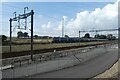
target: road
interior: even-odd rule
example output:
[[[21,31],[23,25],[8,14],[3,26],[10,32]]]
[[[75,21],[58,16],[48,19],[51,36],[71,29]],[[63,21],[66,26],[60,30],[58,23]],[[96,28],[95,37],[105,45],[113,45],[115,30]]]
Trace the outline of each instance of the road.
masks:
[[[114,45],[114,48],[109,48],[107,51],[107,53],[93,59],[79,65],[72,67],[60,70],[47,73],[34,75],[32,76],[26,77],[29,78],[90,78],[94,76],[103,72],[109,68],[117,61],[118,57],[118,47],[117,49]]]

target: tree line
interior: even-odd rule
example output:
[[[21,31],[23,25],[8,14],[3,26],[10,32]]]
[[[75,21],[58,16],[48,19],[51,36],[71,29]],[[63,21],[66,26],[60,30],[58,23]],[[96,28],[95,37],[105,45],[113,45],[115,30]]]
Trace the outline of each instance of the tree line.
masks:
[[[112,35],[114,34],[112,34],[104,35],[96,34],[94,37],[94,38],[101,39],[116,40],[116,37]],[[29,38],[29,36],[27,32],[22,33],[24,32],[20,31],[18,31],[20,32],[17,32],[17,38]],[[0,35],[0,40],[2,40],[2,42],[6,42],[7,40],[7,36],[3,35]],[[91,35],[88,33],[87,33],[81,38],[89,38],[93,38],[89,36]],[[39,36],[38,35],[34,35],[34,38],[39,38]],[[65,35],[65,37],[70,37],[67,35]],[[46,35],[45,37],[47,37]]]
[[[17,38],[28,38],[29,36],[27,32],[22,33],[24,32],[20,31],[18,31],[20,32],[17,32]]]
[[[103,39],[114,40],[116,39],[116,37],[112,35],[114,34],[103,35],[97,34],[93,37],[99,39]],[[93,38],[89,36],[91,35],[88,33],[87,33],[81,38],[89,38]],[[65,37],[70,37],[67,35],[65,35]]]
[[[99,39],[106,39],[111,40],[115,40],[116,38],[116,37],[112,35],[114,34],[103,35],[97,34],[93,37]],[[89,33],[86,33],[83,38],[91,38]]]

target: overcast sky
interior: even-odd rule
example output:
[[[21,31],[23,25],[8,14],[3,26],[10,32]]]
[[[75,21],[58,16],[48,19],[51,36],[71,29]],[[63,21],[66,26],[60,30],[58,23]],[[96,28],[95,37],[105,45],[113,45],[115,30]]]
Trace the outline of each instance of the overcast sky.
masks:
[[[80,30],[84,30],[103,29],[114,29],[118,28],[118,1],[115,1],[115,0],[111,2],[43,2],[45,3],[39,2],[2,2],[2,8],[0,11],[1,12],[0,15],[2,15],[2,20],[0,20],[0,24],[2,24],[2,33],[0,33],[1,34],[8,35],[9,37],[9,19],[12,18],[13,18],[13,12],[16,11],[18,15],[19,14],[23,14],[23,8],[27,6],[28,8],[29,6],[29,11],[28,11],[29,13],[31,9],[33,9],[35,13],[34,16],[34,35],[36,34],[42,36],[40,35],[51,36],[61,36],[62,27],[61,23],[62,18],[64,18],[64,34],[66,34],[70,36],[78,36],[78,31]],[[26,32],[30,33],[29,28],[30,30],[30,18],[28,18],[28,23],[27,30],[23,30],[23,32]],[[13,34],[15,37],[18,31],[17,27],[16,29],[14,29]],[[14,21],[13,25],[13,29],[16,25],[17,26],[17,22],[15,23]],[[21,21],[22,28],[23,26],[24,21]],[[104,34],[107,32],[100,32],[100,34]],[[116,32],[110,32],[108,33],[112,33],[116,34]],[[92,33],[91,34],[92,36]]]

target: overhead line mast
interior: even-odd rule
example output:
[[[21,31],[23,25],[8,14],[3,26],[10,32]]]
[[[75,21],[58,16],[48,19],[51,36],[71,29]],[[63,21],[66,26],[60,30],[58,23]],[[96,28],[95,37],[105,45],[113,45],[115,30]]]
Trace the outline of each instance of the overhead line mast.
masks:
[[[12,51],[12,47],[11,49],[12,45],[12,21],[18,21],[18,25],[19,23],[18,28],[19,29],[24,29],[20,27],[20,19],[25,19],[25,27],[24,25],[26,31],[27,23],[27,19],[30,15],[31,17],[31,55],[30,53],[31,57],[31,60],[33,60],[33,19],[34,11],[32,9],[31,12],[27,13],[26,14],[26,10],[28,10],[28,7],[25,7],[24,10],[24,14],[20,14],[17,16],[16,17],[16,12],[14,12],[14,18],[10,18],[9,22],[10,20],[10,54]]]
[[[62,18],[62,37],[64,37],[64,18]]]

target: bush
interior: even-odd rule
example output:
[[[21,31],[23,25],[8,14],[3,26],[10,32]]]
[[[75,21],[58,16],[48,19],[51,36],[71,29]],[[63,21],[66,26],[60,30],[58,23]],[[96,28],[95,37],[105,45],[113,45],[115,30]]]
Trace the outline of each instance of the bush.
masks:
[[[7,40],[7,36],[3,35],[0,35],[0,40],[1,38],[3,43],[4,42]]]

